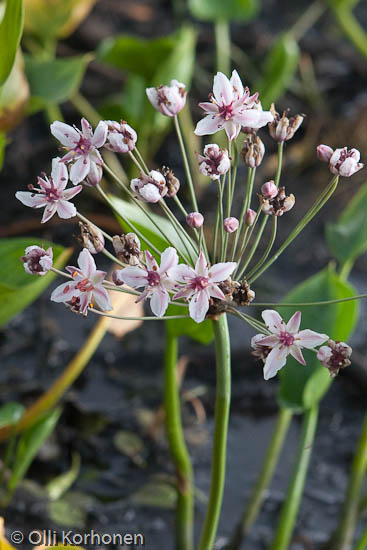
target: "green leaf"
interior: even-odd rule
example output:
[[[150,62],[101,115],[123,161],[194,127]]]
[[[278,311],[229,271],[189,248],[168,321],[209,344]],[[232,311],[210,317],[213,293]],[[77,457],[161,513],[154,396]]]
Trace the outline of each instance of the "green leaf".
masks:
[[[40,59],[36,59],[30,56],[25,56],[25,72],[30,85],[33,107],[33,112],[38,109],[48,104],[58,104],[68,100],[72,97],[79,88],[83,76],[90,59],[89,55],[83,56],[75,56],[71,58],[59,58],[50,60]]]
[[[88,511],[95,503],[95,499],[91,496],[78,491],[70,491],[60,499],[55,501],[51,501],[48,506],[48,512],[51,520],[59,525],[71,528],[72,527],[76,527],[85,528],[88,515]]]
[[[166,329],[169,336],[174,337],[187,336],[196,341],[202,344],[207,345],[213,340],[214,336],[213,326],[211,321],[207,320],[199,324],[194,321],[190,318],[186,319],[178,319],[166,321]],[[167,310],[166,315],[188,315],[188,308],[183,308],[182,306],[170,305]]]
[[[56,276],[52,271],[43,276],[30,275],[25,272],[23,265],[20,259],[24,254],[25,248],[35,244],[47,248],[52,245],[54,257],[54,266],[59,269],[63,267],[71,253],[71,249],[67,249],[49,242],[34,238],[22,238],[0,239],[0,253],[2,260],[0,264],[0,298],[1,302],[0,319],[0,327],[8,321],[15,315],[22,310],[36,299],[42,291],[46,289]]]
[[[336,223],[328,223],[326,226],[326,237],[328,245],[333,255],[342,265],[349,261],[354,262],[358,256],[367,250],[367,187],[363,186],[354,196],[340,216]]]
[[[6,80],[10,73],[14,63],[16,54],[21,38],[23,26],[23,4],[22,0],[7,0],[6,4],[5,13],[0,24],[0,85],[2,85]]]
[[[13,426],[17,424],[22,417],[26,409],[21,404],[14,402],[9,402],[5,404],[0,408],[0,428],[5,426],[12,425]]]
[[[177,499],[177,491],[173,486],[167,483],[159,481],[151,481],[137,490],[136,492],[131,495],[129,500],[134,504],[146,507],[157,507],[167,509],[174,509]]]
[[[185,254],[186,250],[183,245],[182,240],[178,235],[168,219],[162,217],[156,214],[150,213],[158,228],[151,222],[140,208],[134,204],[123,200],[111,194],[109,197],[117,211],[119,211],[157,248],[162,252],[169,246],[173,246],[177,251],[179,255]],[[118,218],[125,232],[131,232],[132,228],[120,218]],[[141,248],[150,250],[147,242],[141,239]],[[196,259],[197,255],[193,244],[191,244],[191,251]],[[169,237],[172,244],[170,244],[162,234],[162,232]]]
[[[53,431],[59,419],[62,410],[58,408],[49,412],[45,415],[34,425],[29,429],[23,433],[19,441],[10,479],[8,487],[10,491],[14,490],[25,475],[28,469],[38,452],[40,448]]]
[[[265,61],[263,76],[254,88],[259,92],[259,96],[265,109],[269,108],[270,104],[280,98],[291,82],[295,74],[299,58],[299,49],[297,43],[290,34],[283,34],[277,38]]]
[[[148,81],[152,81],[153,76],[159,66],[173,50],[175,43],[175,35],[148,40],[125,34],[105,39],[102,41],[96,53],[98,59],[119,69],[145,78]]]
[[[341,29],[349,40],[362,55],[365,58],[367,54],[367,37],[365,28],[361,24],[358,19],[354,14],[352,10],[357,0],[329,0],[329,6],[335,17]]]
[[[221,0],[189,0],[189,8],[193,16],[200,20],[211,21],[225,20],[226,21],[249,21],[257,14],[260,9],[260,0],[229,0],[225,1]]]
[[[280,384],[278,398],[280,405],[300,411],[317,404],[328,388],[332,380],[328,371],[317,359],[314,353],[306,350],[305,355],[307,366],[302,366],[290,356],[285,367],[279,372]],[[279,312],[286,322],[296,310],[302,311],[302,320],[301,329],[309,328],[318,332],[327,334],[334,340],[346,341],[351,334],[357,321],[359,308],[357,300],[324,306],[290,307],[279,308]],[[327,268],[303,282],[294,289],[284,298],[284,302],[307,302],[337,299],[356,295],[355,291],[351,285],[342,281],[332,270]]]
[[[72,456],[72,464],[70,470],[66,472],[61,474],[48,483],[46,487],[46,491],[50,500],[57,500],[61,498],[64,493],[69,490],[76,480],[79,474],[81,461],[79,453],[74,452]]]

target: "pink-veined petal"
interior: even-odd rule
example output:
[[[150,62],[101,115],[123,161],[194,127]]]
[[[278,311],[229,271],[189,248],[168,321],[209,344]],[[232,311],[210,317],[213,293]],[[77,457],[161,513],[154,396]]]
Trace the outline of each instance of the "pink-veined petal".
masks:
[[[294,333],[298,332],[301,322],[301,313],[302,312],[298,311],[294,313],[294,314],[290,319],[287,324],[287,331],[294,334]]]
[[[226,298],[224,294],[221,290],[217,285],[209,285],[207,288],[210,296],[221,300],[226,300]]]
[[[155,87],[151,87],[146,89],[146,94],[153,107],[159,110],[158,95],[158,93]]]
[[[208,275],[208,266],[207,261],[202,251],[201,251],[195,265],[195,271],[197,276],[202,276],[207,277]]]
[[[40,208],[45,206],[46,202],[45,195],[37,193],[19,191],[15,193],[15,197],[26,206],[34,208]]]
[[[97,270],[96,270],[92,277],[91,281],[93,285],[98,285],[102,283],[102,282],[105,278],[107,273],[105,271]]]
[[[159,269],[159,273],[162,275],[171,269],[176,267],[178,263],[178,255],[176,249],[172,247],[168,247],[161,255],[161,264]]]
[[[92,292],[81,292],[79,298],[80,298],[79,307],[79,312],[84,315],[87,315],[88,309],[88,307],[91,307],[92,301]]]
[[[80,135],[73,127],[60,121],[56,121],[51,124],[50,129],[53,136],[60,141],[62,145],[69,147],[74,147],[78,143],[80,139]]]
[[[96,265],[93,257],[89,251],[85,248],[80,252],[80,253],[78,257],[78,264],[84,276],[90,279],[93,277],[96,271]]]
[[[83,187],[82,185],[78,185],[73,188],[68,189],[63,192],[63,199],[65,200],[69,200],[82,191]]]
[[[41,223],[45,223],[51,219],[52,217],[56,212],[58,204],[57,202],[52,202],[54,203],[47,203],[47,204],[44,211],[43,216],[41,220]]]
[[[145,253],[147,269],[149,271],[158,271],[159,269],[158,263],[157,262],[153,255],[147,250],[146,249]]]
[[[192,298],[189,305],[189,311],[190,315],[195,322],[200,323],[204,320],[207,312],[209,308],[209,294],[207,290],[208,289],[204,289],[195,294]]]
[[[68,181],[68,171],[66,166],[59,157],[55,157],[57,158],[52,159],[52,169],[51,174],[52,180],[55,186],[59,192],[65,189]]]
[[[166,290],[163,290],[160,286],[156,286],[152,291],[150,302],[150,306],[153,313],[155,315],[158,317],[162,317],[166,311],[168,306],[169,296]]]
[[[289,352],[300,364],[305,365],[306,365],[306,362],[303,356],[301,349],[296,345],[293,345],[289,347]]]
[[[276,334],[282,331],[286,328],[286,326],[283,320],[279,314],[274,310],[264,310],[261,315],[265,323],[265,324],[270,331]]]
[[[240,113],[234,115],[233,119],[236,123],[241,125],[245,127],[248,127],[256,129],[260,128],[264,126],[273,120],[273,115],[268,111],[263,111],[255,109],[248,109]]]
[[[183,264],[180,264],[172,270],[171,275],[172,277],[181,282],[186,282],[196,276],[195,272],[191,266]]]
[[[210,267],[209,272],[209,277],[211,282],[221,282],[231,275],[235,269],[238,263],[232,262],[224,262],[220,263],[214,265]]]
[[[55,288],[52,293],[50,299],[55,302],[59,303],[69,301],[71,300],[73,296],[79,297],[80,291],[75,288],[75,281],[71,281],[62,284]]]
[[[103,146],[106,140],[107,136],[108,129],[107,125],[104,121],[100,121],[98,125],[95,130],[93,137],[91,140],[91,142],[94,146],[98,148]]]
[[[180,290],[173,296],[173,300],[176,300],[182,298],[189,299],[187,298],[191,297],[194,292],[194,290],[189,288],[184,288]]]
[[[208,115],[198,122],[194,132],[197,136],[209,135],[213,134],[222,129],[224,124],[224,120],[220,117],[213,115]]]
[[[205,112],[215,114],[219,112],[218,106],[216,104],[209,102],[201,102],[203,103],[199,103],[199,107],[201,107]]]
[[[281,347],[276,346],[269,354],[266,359],[264,366],[263,372],[265,381],[275,376],[280,369],[286,364],[286,359],[288,351],[287,347],[284,346],[280,348]]]
[[[216,100],[218,104],[223,105],[229,105],[233,100],[233,88],[228,78],[222,73],[218,72],[214,78],[213,89],[213,93]]]
[[[230,80],[230,83],[234,89],[235,95],[239,98],[241,98],[244,94],[244,90],[242,82],[236,70],[233,70]]]
[[[312,349],[324,343],[329,338],[328,335],[315,332],[309,329],[306,329],[299,332],[295,337],[297,344],[303,347],[308,349]]]
[[[269,347],[273,347],[278,345],[279,343],[279,337],[276,335],[271,335],[267,336],[263,335],[263,336],[260,340],[260,337],[257,342],[258,345],[263,345]]]
[[[87,176],[89,172],[90,168],[90,161],[89,156],[80,156],[76,162],[72,166],[70,172],[70,179],[74,185],[78,184],[84,180]]]
[[[71,203],[66,200],[61,199],[60,198],[55,205],[58,216],[63,219],[69,219],[75,216],[77,211],[75,206]]]
[[[134,288],[145,287],[147,284],[147,273],[144,269],[137,267],[126,267],[126,268],[119,270],[119,278],[126,284]]]
[[[83,117],[81,120],[81,126],[83,137],[90,140],[91,139],[93,134],[91,125],[88,121],[88,120]]]
[[[92,294],[92,298],[101,310],[108,311],[113,310],[109,295],[106,289],[101,286],[98,286],[93,289]]]
[[[241,124],[236,124],[233,120],[229,120],[225,122],[224,126],[227,136],[230,141],[237,138],[241,129]]]

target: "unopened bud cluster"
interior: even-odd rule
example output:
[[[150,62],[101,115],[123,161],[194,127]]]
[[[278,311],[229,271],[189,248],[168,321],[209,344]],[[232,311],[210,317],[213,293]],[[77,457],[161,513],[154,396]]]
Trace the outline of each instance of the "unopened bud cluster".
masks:
[[[230,159],[227,150],[221,148],[216,144],[209,144],[204,147],[203,155],[198,155],[199,170],[203,175],[208,176],[213,180],[217,180],[222,175],[228,172],[230,165]]]
[[[250,134],[244,142],[241,152],[242,158],[244,162],[248,167],[253,168],[260,166],[265,152],[265,147],[261,139],[257,135],[253,134]]]
[[[96,254],[100,252],[104,249],[105,243],[104,237],[100,229],[93,225],[89,223],[79,222],[80,234],[79,240],[82,248],[86,248],[91,254]]]
[[[318,350],[317,355],[318,360],[329,370],[331,376],[334,377],[338,374],[340,369],[344,369],[351,364],[350,357],[352,353],[352,348],[343,342],[335,341],[328,339],[327,346],[323,346]]]
[[[295,198],[293,194],[286,196],[285,187],[277,188],[273,181],[269,181],[264,184],[261,189],[261,194],[258,195],[259,197],[262,212],[267,215],[282,216],[286,212],[292,209],[295,203]]]
[[[283,112],[282,117],[275,109],[274,103],[272,104],[270,110],[273,116],[273,121],[269,125],[269,132],[272,138],[277,141],[282,142],[287,141],[292,138],[304,120],[304,116],[300,115],[296,115],[295,117],[288,118],[286,115],[286,111]]]
[[[140,264],[143,256],[141,249],[140,241],[136,234],[132,233],[126,233],[128,234],[117,235],[113,236],[113,245],[115,253],[118,259],[124,263],[131,266],[135,266]]]
[[[360,163],[360,152],[355,148],[348,150],[347,147],[339,148],[334,151],[330,146],[322,144],[317,147],[317,153],[318,157],[321,161],[329,163],[329,168],[332,173],[338,175],[345,177],[349,177],[358,171],[363,168],[364,164]]]

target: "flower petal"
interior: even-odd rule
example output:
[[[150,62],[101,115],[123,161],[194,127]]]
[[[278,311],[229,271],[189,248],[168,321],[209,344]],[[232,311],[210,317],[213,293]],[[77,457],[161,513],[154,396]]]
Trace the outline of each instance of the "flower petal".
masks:
[[[202,251],[201,251],[195,265],[195,271],[197,276],[202,276],[207,277],[208,275],[208,266],[207,261]]]
[[[82,191],[83,187],[82,185],[78,185],[73,188],[68,189],[63,192],[63,199],[68,201],[69,200]]]
[[[84,276],[90,279],[92,278],[96,271],[96,265],[93,257],[89,251],[85,248],[84,248],[80,253],[78,257],[78,264]]]
[[[162,287],[158,286],[153,289],[151,298],[150,302],[150,306],[153,313],[158,317],[163,317],[167,309],[169,300],[169,296],[166,290],[162,289]]]
[[[45,206],[46,202],[45,195],[37,193],[18,191],[15,195],[16,198],[25,205],[29,207],[36,208],[40,208]]]
[[[80,156],[76,162],[72,166],[70,172],[70,178],[73,184],[76,185],[83,181],[87,176],[89,172],[90,168],[90,161],[89,156]]]
[[[60,199],[55,204],[58,216],[63,219],[67,219],[71,218],[75,216],[77,211],[75,206],[71,203],[66,200]]]
[[[301,320],[301,313],[302,312],[298,311],[294,313],[294,314],[290,319],[287,324],[287,331],[294,334],[294,333],[298,332],[300,326]]]
[[[328,335],[315,332],[309,329],[306,329],[299,332],[295,336],[296,341],[297,339],[297,344],[303,347],[308,349],[312,349],[322,344],[329,339]]]
[[[113,309],[112,306],[109,295],[106,289],[103,287],[99,285],[94,288],[92,294],[93,300],[95,301],[99,308],[105,311],[109,311]]]
[[[238,263],[232,262],[225,262],[223,263],[219,263],[214,265],[210,267],[208,276],[209,276],[211,282],[219,282],[224,281],[227,277],[231,275],[235,269]]]
[[[213,89],[213,93],[216,100],[218,104],[223,105],[229,105],[233,100],[233,88],[228,78],[222,72],[218,72],[214,78]]]
[[[182,282],[186,282],[195,277],[197,275],[196,274],[192,267],[188,265],[182,264],[180,264],[171,271],[171,276],[178,281]]]
[[[206,112],[215,114],[219,112],[218,106],[216,104],[209,102],[201,102],[203,103],[199,103],[199,107],[200,107]]]
[[[161,264],[159,270],[159,274],[163,274],[167,272],[171,269],[176,267],[178,263],[178,255],[176,249],[172,247],[168,247],[161,255]]]
[[[289,353],[301,364],[306,366],[306,362],[304,358],[301,350],[299,346],[295,345],[291,345],[289,349]]]
[[[233,119],[236,123],[241,125],[245,127],[248,127],[256,129],[260,128],[273,121],[273,116],[270,111],[265,111],[254,109],[247,109],[243,111],[234,115]]]
[[[47,203],[46,207],[44,211],[43,216],[41,220],[41,223],[45,223],[51,219],[56,212],[57,208],[57,202],[52,202],[54,203]]]
[[[145,253],[147,269],[149,271],[158,271],[159,267],[157,262],[153,255],[147,250],[146,249]]]
[[[262,339],[258,338],[257,343],[259,345],[263,345],[269,347],[274,347],[278,345],[279,343],[279,338],[278,336],[273,334],[268,336],[262,335]]]
[[[57,158],[52,159],[52,169],[51,174],[52,180],[54,184],[58,191],[62,191],[66,187],[68,180],[68,171],[66,166],[59,157],[55,157]]]
[[[226,298],[224,294],[220,288],[216,285],[209,285],[207,288],[210,296],[221,300],[226,300]]]
[[[144,269],[137,267],[126,267],[126,268],[119,270],[119,278],[126,284],[134,288],[145,287],[147,284],[147,273]]]
[[[286,364],[286,360],[288,351],[288,349],[285,345],[281,347],[277,346],[272,349],[272,350],[267,357],[264,366],[263,372],[265,381],[275,376],[280,369]]]
[[[182,298],[189,299],[187,298],[191,297],[194,292],[194,290],[189,288],[183,288],[180,290],[173,296],[173,300],[176,300]]]
[[[208,115],[198,122],[194,132],[196,135],[200,136],[213,134],[222,129],[225,121],[221,118],[214,115]]]
[[[236,70],[233,70],[230,80],[230,83],[234,89],[235,97],[236,95],[239,99],[240,98],[244,95],[244,90],[242,82]]]
[[[50,299],[55,302],[59,303],[64,302],[71,300],[73,296],[79,297],[80,291],[75,288],[75,281],[71,281],[62,284],[55,288],[52,293]]]
[[[224,126],[227,136],[230,141],[237,138],[241,129],[241,124],[236,124],[233,120],[229,120],[225,122]]]
[[[261,315],[268,329],[269,330],[274,333],[277,334],[281,331],[283,331],[286,327],[286,326],[283,320],[279,314],[279,313],[274,310],[264,310]]]
[[[94,134],[91,140],[91,142],[94,146],[98,148],[103,146],[106,140],[107,136],[108,129],[107,125],[104,121],[100,121],[98,125],[95,130]]]
[[[56,121],[51,124],[50,129],[53,136],[60,141],[62,145],[73,148],[80,140],[80,135],[73,127],[60,121]]]
[[[189,306],[189,311],[190,315],[195,322],[200,323],[204,320],[207,312],[209,308],[209,295],[208,290],[204,289],[195,294],[191,300]]]

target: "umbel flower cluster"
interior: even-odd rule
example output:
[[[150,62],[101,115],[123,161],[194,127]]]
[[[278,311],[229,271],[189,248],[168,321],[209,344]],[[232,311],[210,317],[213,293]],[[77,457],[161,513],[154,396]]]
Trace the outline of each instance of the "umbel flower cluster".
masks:
[[[252,340],[253,353],[264,362],[264,378],[271,378],[284,366],[290,354],[302,365],[306,365],[301,349],[315,349],[325,343],[317,352],[317,356],[333,375],[348,364],[351,350],[346,344],[332,341],[328,335],[306,329],[300,330],[301,312],[296,312],[287,323],[273,309],[262,311],[263,323],[241,310],[255,300],[253,284],[320,209],[336,188],[339,176],[348,177],[362,168],[359,151],[320,145],[317,149],[317,156],[329,165],[333,178],[313,207],[291,233],[291,238],[271,257],[271,251],[275,241],[278,219],[295,206],[295,196],[280,185],[284,142],[291,139],[302,123],[302,115],[288,118],[286,111],[281,116],[272,104],[270,111],[263,110],[259,97],[244,86],[237,72],[233,71],[231,79],[219,72],[215,77],[210,101],[199,104],[205,115],[197,124],[195,131],[198,136],[212,135],[224,129],[228,143],[227,149],[216,143],[208,143],[197,157],[199,172],[212,180],[218,191],[217,213],[213,237],[209,241],[204,218],[198,207],[194,185],[180,129],[178,114],[185,106],[187,93],[184,84],[172,79],[171,84],[147,89],[147,95],[153,107],[164,115],[173,119],[183,157],[186,179],[182,183],[167,166],[157,169],[148,168],[137,147],[138,134],[126,121],[100,121],[95,131],[84,117],[81,121],[81,129],[58,121],[51,124],[51,133],[60,143],[66,154],[52,160],[51,175],[42,174],[38,179],[38,186],[29,185],[29,191],[16,193],[16,197],[26,206],[44,209],[41,224],[49,221],[55,214],[65,219],[77,216],[80,224],[82,249],[78,258],[78,266],[68,266],[65,273],[54,269],[52,250],[34,246],[27,248],[22,259],[27,273],[43,276],[51,269],[68,279],[51,293],[51,300],[63,303],[74,312],[86,315],[90,312],[106,315],[112,310],[110,292],[120,291],[135,295],[137,302],[148,301],[154,316],[146,319],[177,319],[190,316],[197,324],[209,317],[216,319],[223,313],[231,313],[246,321],[258,332]],[[84,217],[71,200],[91,185],[124,221],[131,232],[111,236]],[[160,232],[168,246],[161,252],[134,224],[103,189],[103,177],[110,177],[129,199]],[[273,180],[262,183],[258,193],[254,193],[256,168],[261,164],[266,149],[257,131],[266,126],[278,147],[278,167]],[[138,168],[139,174],[129,182],[120,180],[103,159],[103,149],[119,154],[128,155]],[[241,209],[234,199],[238,159],[242,159],[248,170],[246,190],[241,193]],[[118,264],[111,281],[106,279],[106,272],[97,270],[93,255],[103,253]],[[263,256],[251,266],[266,224],[271,218],[272,222],[271,237]],[[157,225],[151,215],[149,204],[159,205],[171,225],[172,234]],[[170,303],[182,306],[183,315],[166,315]],[[191,199],[192,211],[187,211],[179,197],[179,193]],[[180,238],[181,247],[174,246],[172,235]],[[145,251],[140,248],[142,240],[149,245]],[[113,251],[106,250],[107,241]]]

